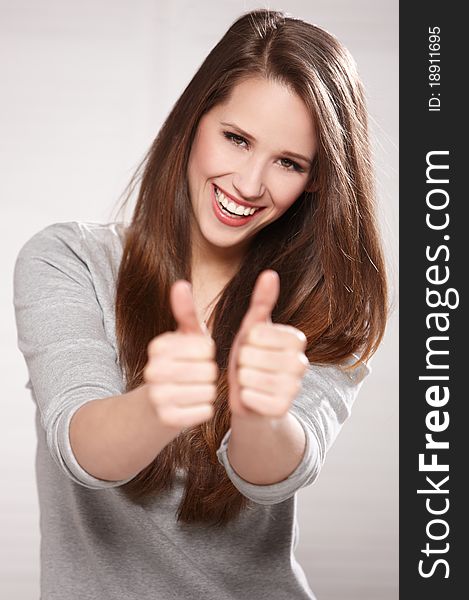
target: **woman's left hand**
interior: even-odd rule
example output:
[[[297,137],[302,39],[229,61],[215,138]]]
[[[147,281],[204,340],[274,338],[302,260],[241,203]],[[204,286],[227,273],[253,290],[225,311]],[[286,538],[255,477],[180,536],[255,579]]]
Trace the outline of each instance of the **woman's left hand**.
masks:
[[[260,415],[275,419],[283,417],[289,410],[293,401],[301,389],[301,382],[310,362],[304,353],[307,341],[303,332],[290,325],[272,323],[271,314],[279,295],[279,277],[276,271],[268,270],[260,274],[255,284],[249,308],[244,317],[230,353],[228,367],[229,403],[232,414],[240,416]]]

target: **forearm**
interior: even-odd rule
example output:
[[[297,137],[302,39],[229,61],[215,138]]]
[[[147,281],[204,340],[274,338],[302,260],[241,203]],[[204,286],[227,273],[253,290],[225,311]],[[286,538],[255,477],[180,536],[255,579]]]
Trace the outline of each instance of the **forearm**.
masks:
[[[266,485],[277,483],[286,479],[299,465],[303,457],[306,445],[305,433],[300,423],[291,413],[287,413],[282,419],[271,419],[257,415],[246,417],[233,415],[231,421],[231,435],[228,442],[227,455],[231,465],[237,474],[243,479],[253,484]]]
[[[111,481],[122,480],[137,474],[150,463],[167,444],[178,435],[179,430],[161,424],[146,394],[146,384],[125,394],[91,401],[79,408],[71,419],[69,432],[71,446],[76,459],[82,468],[96,478]]]

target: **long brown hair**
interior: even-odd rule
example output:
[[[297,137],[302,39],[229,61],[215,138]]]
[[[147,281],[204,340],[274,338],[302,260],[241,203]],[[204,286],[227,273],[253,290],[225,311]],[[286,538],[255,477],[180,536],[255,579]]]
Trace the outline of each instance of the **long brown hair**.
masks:
[[[257,10],[241,16],[214,47],[175,104],[131,182],[141,181],[133,216],[125,234],[124,249],[117,280],[116,305],[116,330],[119,358],[126,381],[126,392],[142,385],[148,344],[153,337],[177,327],[168,303],[171,285],[179,278],[191,281],[191,208],[186,174],[190,149],[201,116],[227,98],[235,85],[247,77],[259,76],[282,83],[300,95],[316,124],[319,146],[310,176],[314,191],[304,191],[281,217],[255,234],[238,271],[226,285],[213,313],[213,333],[220,376],[214,418],[181,433],[141,472],[121,488],[132,501],[140,503],[170,487],[177,467],[187,468],[185,490],[177,515],[180,521],[222,525],[236,517],[249,501],[234,487],[216,457],[217,448],[230,425],[226,371],[230,349],[248,305],[256,279],[263,269],[274,269],[280,275],[280,295],[272,315],[273,322],[289,324],[303,331],[307,338],[306,355],[311,363],[339,363],[357,353],[365,361],[376,349],[383,336],[387,314],[387,296],[384,263],[374,213],[374,192],[364,95],[352,56],[334,37],[320,28],[276,11]]]

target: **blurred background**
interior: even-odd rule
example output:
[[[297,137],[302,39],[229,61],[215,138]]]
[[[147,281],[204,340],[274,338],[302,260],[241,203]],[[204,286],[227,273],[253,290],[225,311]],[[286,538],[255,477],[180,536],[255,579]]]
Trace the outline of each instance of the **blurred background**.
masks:
[[[378,184],[381,227],[385,243],[394,309],[383,344],[371,362],[372,373],[365,382],[351,414],[331,451],[318,481],[297,494],[300,539],[296,554],[319,600],[385,600],[398,598],[398,391],[397,272],[398,241],[398,0],[302,0],[265,4],[250,1],[212,0],[159,2],[147,0],[11,1],[0,0],[0,171],[0,259],[2,263],[0,345],[3,386],[0,456],[2,491],[0,498],[0,597],[25,600],[39,597],[39,518],[34,467],[35,451],[34,406],[25,385],[28,377],[24,360],[17,347],[12,294],[13,265],[20,248],[33,234],[51,223],[67,221],[109,222],[114,220],[119,198],[170,109],[209,51],[239,15],[258,7],[278,9],[327,29],[346,45],[356,59],[367,93]]]

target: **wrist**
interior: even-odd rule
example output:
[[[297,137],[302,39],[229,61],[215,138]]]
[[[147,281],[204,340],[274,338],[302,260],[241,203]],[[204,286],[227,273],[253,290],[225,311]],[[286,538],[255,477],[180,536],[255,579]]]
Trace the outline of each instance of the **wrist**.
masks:
[[[241,429],[250,430],[263,429],[273,430],[277,429],[285,422],[294,417],[288,412],[281,417],[275,417],[263,415],[250,411],[250,413],[245,415],[237,414],[232,414],[231,419],[231,430]]]

